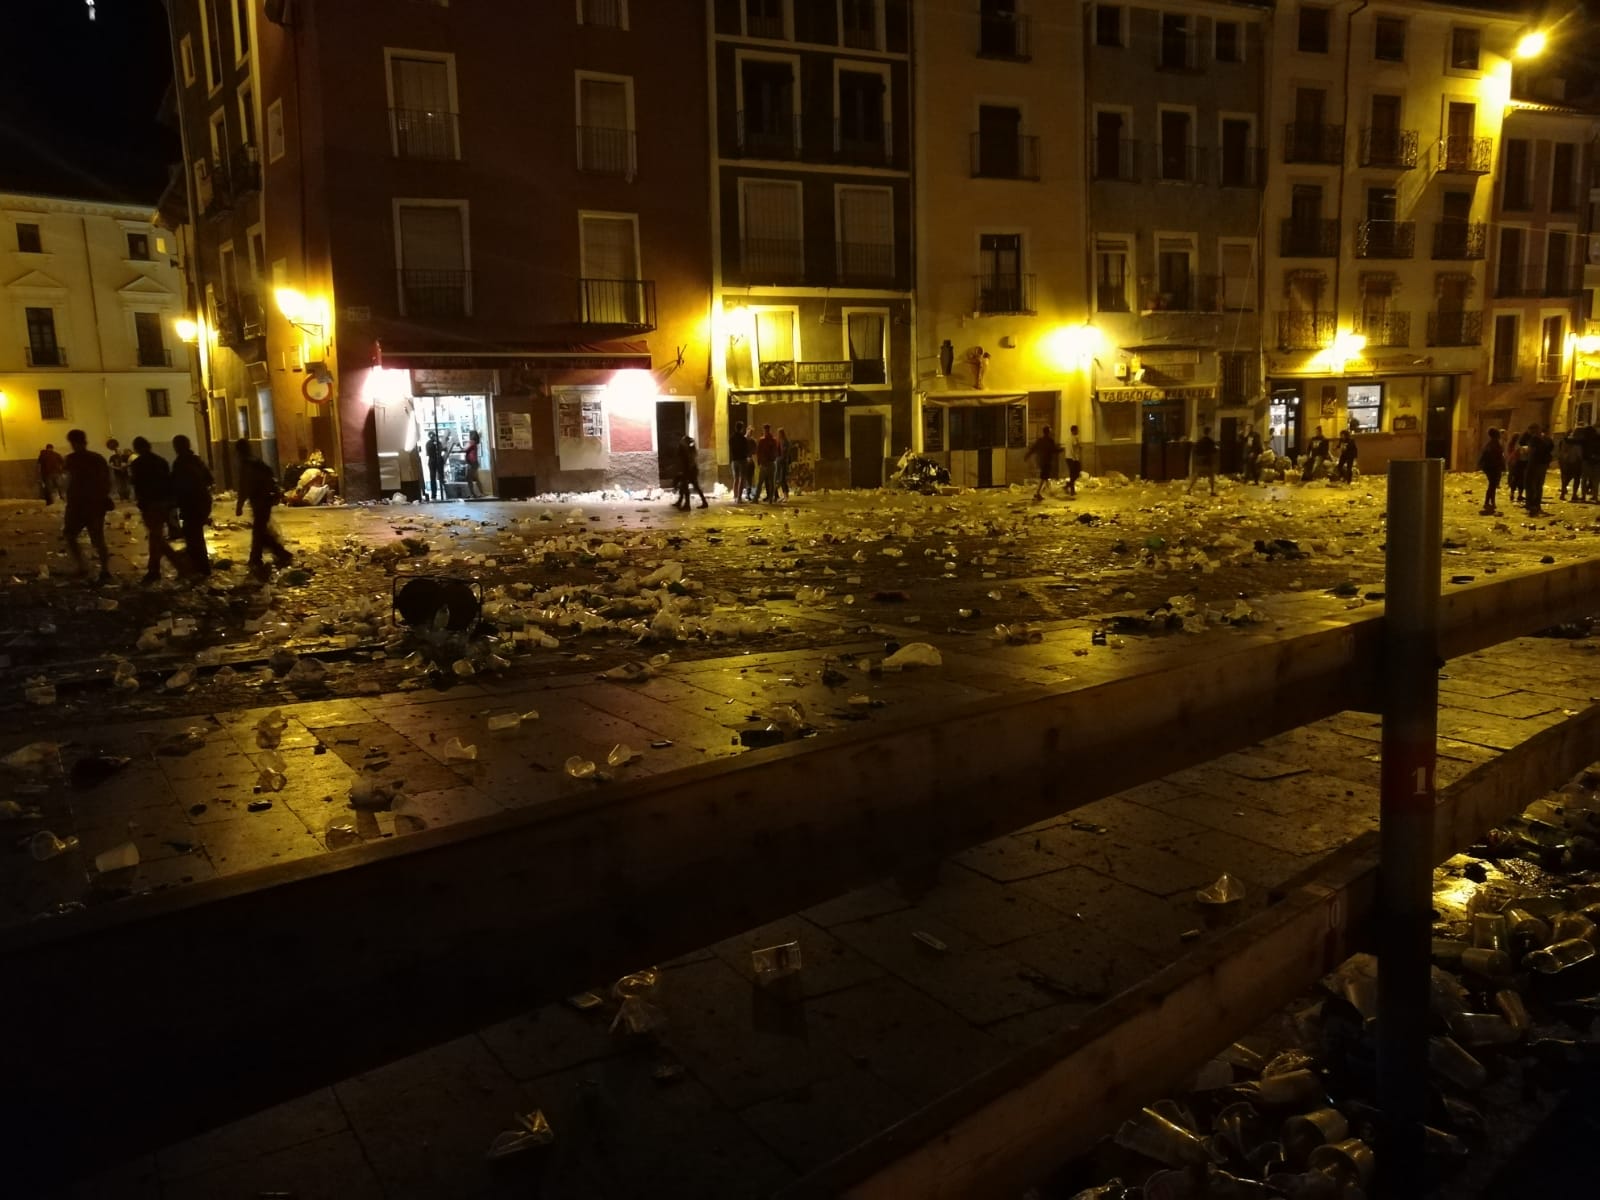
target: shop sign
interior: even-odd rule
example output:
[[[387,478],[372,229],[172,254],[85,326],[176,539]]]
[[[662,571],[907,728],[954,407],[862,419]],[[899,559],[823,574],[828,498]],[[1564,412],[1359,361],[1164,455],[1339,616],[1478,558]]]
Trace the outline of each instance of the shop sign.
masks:
[[[1216,389],[1213,385],[1192,387],[1158,388],[1131,387],[1119,388],[1098,389],[1094,397],[1102,403],[1131,403],[1154,404],[1187,402],[1210,403],[1215,401]]]
[[[411,375],[412,395],[424,396],[485,395],[494,392],[493,373],[489,371],[462,369],[413,369]]]
[[[795,372],[795,382],[802,386],[848,385],[853,380],[853,364],[849,361],[802,361],[794,364]]]

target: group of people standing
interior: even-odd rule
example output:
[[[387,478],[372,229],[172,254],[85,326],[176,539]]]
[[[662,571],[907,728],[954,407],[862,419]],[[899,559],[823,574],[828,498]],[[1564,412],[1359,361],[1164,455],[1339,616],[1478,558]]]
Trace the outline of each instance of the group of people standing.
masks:
[[[1522,504],[1530,516],[1544,516],[1543,499],[1546,476],[1555,456],[1555,442],[1538,423],[1532,423],[1525,433],[1505,438],[1500,428],[1490,428],[1477,465],[1486,478],[1485,500],[1481,513],[1488,516],[1496,514],[1496,493],[1503,476],[1507,478],[1509,501]]]
[[[776,503],[781,496],[786,500],[790,496],[789,471],[795,459],[796,447],[781,427],[775,435],[771,424],[763,424],[761,437],[757,438],[742,421],[735,425],[730,441],[730,457],[734,478],[734,497],[736,502],[755,502],[763,498],[769,503]]]
[[[189,437],[179,434],[172,439],[173,458],[170,463],[154,451],[146,437],[135,437],[129,454],[113,439],[107,440],[109,458],[89,449],[86,432],[73,428],[66,437],[72,450],[63,459],[50,444],[40,456],[41,480],[50,480],[43,497],[48,505],[58,494],[65,503],[64,540],[80,573],[86,573],[79,539],[86,535],[99,563],[97,581],[111,581],[105,530],[105,517],[115,506],[113,495],[135,503],[146,531],[147,558],[143,584],[159,582],[165,562],[181,577],[210,575],[211,565],[205,534],[212,513],[214,480],[208,465],[194,451]],[[293,560],[271,525],[272,510],[283,496],[272,468],[251,454],[248,439],[236,442],[239,482],[236,516],[249,504],[252,510],[250,569],[259,576],[266,574],[265,558],[269,553],[279,567]],[[183,546],[181,552],[171,544],[174,529]],[[45,455],[59,459],[59,467]]]
[[[458,449],[462,452],[465,464],[465,480],[469,498],[482,498],[484,494],[480,480],[480,470],[482,463],[482,448],[481,435],[478,430],[469,430],[465,446],[459,445],[452,439],[447,443],[436,429],[427,436],[424,449],[428,466],[428,482],[427,498],[435,501],[447,499],[446,466],[449,456]]]
[[[1024,460],[1034,460],[1039,468],[1039,482],[1032,500],[1041,502],[1045,489],[1057,475],[1056,460],[1064,455],[1066,465],[1065,496],[1076,496],[1076,484],[1081,475],[1082,465],[1082,449],[1078,426],[1072,424],[1065,442],[1059,442],[1054,438],[1052,427],[1045,425],[1040,435],[1025,453]]]

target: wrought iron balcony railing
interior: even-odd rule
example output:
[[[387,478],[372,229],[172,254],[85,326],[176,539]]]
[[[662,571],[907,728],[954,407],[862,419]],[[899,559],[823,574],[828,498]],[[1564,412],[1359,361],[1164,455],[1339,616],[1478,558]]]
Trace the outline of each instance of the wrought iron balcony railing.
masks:
[[[601,326],[640,332],[653,330],[656,326],[656,303],[655,284],[652,280],[583,278],[578,281],[579,323],[592,326]]]
[[[1388,312],[1380,314],[1357,314],[1352,331],[1366,338],[1367,347],[1386,348],[1401,348],[1410,346],[1410,312]]]
[[[398,274],[403,313],[408,316],[427,317],[463,317],[471,314],[471,271],[461,270],[401,269]]]
[[[1284,159],[1285,163],[1313,163],[1337,165],[1344,160],[1344,126],[1291,122],[1285,126]]]
[[[841,284],[887,284],[895,279],[895,246],[890,243],[874,243],[841,241],[837,245],[838,274]]]
[[[1434,346],[1476,346],[1482,343],[1482,311],[1466,311],[1444,310],[1428,313],[1427,345]]]
[[[799,237],[748,237],[741,240],[741,259],[745,280],[754,283],[794,283],[803,281],[806,274],[803,240]]]
[[[791,116],[758,114],[741,111],[736,116],[736,142],[739,153],[746,157],[792,160],[799,157],[801,145],[801,119],[797,114]]]
[[[458,127],[457,114],[437,109],[392,108],[390,112],[396,157],[409,159],[448,160],[459,157]]]
[[[1001,135],[974,133],[971,137],[971,164],[973,177],[1037,181],[1039,177],[1038,160],[1038,137],[1031,135]]]
[[[1203,182],[1203,167],[1206,160],[1199,146],[1163,143],[1157,147],[1155,177],[1161,181],[1198,183]]]
[[[30,345],[26,347],[26,362],[29,367],[64,367],[68,365],[64,349],[58,345]]]
[[[1394,259],[1408,259],[1414,256],[1415,230],[1415,221],[1365,220],[1357,223],[1355,234],[1355,256],[1359,258]]]
[[[172,355],[171,350],[163,347],[141,345],[137,346],[137,364],[141,367],[172,367]]]
[[[1093,140],[1090,162],[1092,177],[1095,181],[1110,181],[1135,182],[1139,179],[1138,163],[1140,142],[1126,138],[1098,138]]]
[[[1325,349],[1332,345],[1336,324],[1334,314],[1319,312],[1282,312],[1277,315],[1278,341],[1280,350],[1316,350]]]
[[[1492,160],[1492,138],[1466,135],[1446,135],[1436,145],[1435,172],[1449,174],[1481,175],[1490,173]]]
[[[975,296],[973,311],[982,314],[1032,314],[1035,310],[1035,276],[1031,274],[986,274],[974,276]]]
[[[1217,152],[1217,183],[1223,187],[1238,187],[1261,188],[1265,175],[1264,152],[1258,147],[1253,146],[1240,149],[1223,148]]]
[[[1337,257],[1340,237],[1340,222],[1336,219],[1285,218],[1281,223],[1280,253],[1286,257]]]
[[[1418,130],[1381,127],[1369,127],[1362,130],[1360,156],[1360,166],[1405,170],[1416,168],[1418,161]]]
[[[577,149],[579,169],[588,174],[633,180],[637,169],[635,132],[631,129],[588,125],[577,126]]]
[[[1023,61],[1031,59],[1030,22],[1028,15],[1019,13],[988,12],[980,14],[978,57]]]
[[[834,121],[833,154],[834,161],[847,165],[883,167],[893,165],[895,158],[895,144],[892,125],[884,122],[875,127],[864,127],[860,121]]]
[[[1486,252],[1486,225],[1482,223],[1451,221],[1441,221],[1435,225],[1432,257],[1436,260],[1483,260]]]

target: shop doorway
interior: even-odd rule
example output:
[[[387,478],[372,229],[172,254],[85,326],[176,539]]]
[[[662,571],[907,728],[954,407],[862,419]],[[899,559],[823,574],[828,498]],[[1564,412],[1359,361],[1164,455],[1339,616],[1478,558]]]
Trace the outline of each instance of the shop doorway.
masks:
[[[884,454],[883,450],[885,423],[881,415],[852,415],[849,419],[849,475],[851,488],[880,488],[883,482]]]
[[[1297,459],[1303,447],[1303,397],[1300,385],[1273,386],[1269,408],[1269,426],[1273,433],[1275,450],[1280,438],[1284,453]]]
[[[1424,457],[1442,459],[1446,470],[1451,469],[1454,445],[1454,421],[1458,381],[1456,376],[1433,376],[1428,379],[1428,411]]]
[[[656,426],[659,478],[663,486],[675,484],[678,478],[678,453],[681,440],[688,432],[688,403],[674,399],[656,401]]]
[[[1141,446],[1141,477],[1158,482],[1184,477],[1187,473],[1187,445],[1183,404],[1163,404],[1146,407],[1143,411],[1143,436]]]
[[[491,416],[489,398],[483,395],[418,397],[415,402],[423,440],[423,465],[427,486],[424,494],[449,499],[472,499],[473,491],[468,475],[466,450],[473,432],[479,433],[477,489],[482,496],[494,496],[494,462],[490,444]],[[443,472],[437,480],[433,477],[426,445],[429,435],[436,435],[444,451]]]

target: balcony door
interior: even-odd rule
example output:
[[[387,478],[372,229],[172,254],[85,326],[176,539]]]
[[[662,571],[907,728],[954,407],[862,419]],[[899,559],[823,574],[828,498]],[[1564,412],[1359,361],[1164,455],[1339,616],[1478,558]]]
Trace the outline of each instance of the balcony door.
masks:
[[[981,176],[993,178],[1018,178],[1021,174],[1021,110],[1008,106],[982,105],[979,109],[979,166]]]
[[[1123,178],[1122,161],[1122,148],[1126,134],[1127,117],[1123,112],[1100,110],[1095,113],[1095,179],[1115,180]]]
[[[141,366],[165,366],[166,350],[164,343],[161,314],[157,312],[140,311],[133,314],[134,319],[138,361]]]
[[[448,58],[427,57],[393,54],[389,61],[394,112],[395,154],[405,158],[452,159],[458,156],[451,78],[451,64]]]
[[[1019,312],[1022,308],[1021,234],[983,234],[980,238],[980,266],[983,312]]]
[[[884,76],[873,72],[842,70],[838,76],[838,117],[837,148],[848,160],[879,164],[887,163],[890,145],[885,111],[886,83]]]
[[[53,309],[46,307],[26,307],[25,314],[29,347],[29,365],[59,365],[61,357],[57,336]]]
[[[1525,231],[1515,227],[1503,227],[1500,234],[1500,250],[1497,268],[1497,293],[1503,296],[1515,296],[1521,293],[1523,282],[1523,272]]]
[[[792,157],[798,152],[794,70],[790,63],[747,58],[741,63],[743,142],[745,150],[768,157]]]
[[[1401,96],[1389,94],[1376,94],[1371,97],[1370,112],[1368,162],[1380,165],[1397,165],[1401,160]]]
[[[1254,183],[1251,156],[1252,127],[1250,121],[1228,117],[1221,122],[1221,183],[1225,186],[1248,186]]]
[[[630,215],[610,214],[583,214],[581,218],[581,273],[585,281],[583,318],[586,323],[614,325],[636,325],[642,322],[642,298],[639,283],[638,230],[636,219]]]
[[[1563,231],[1551,230],[1546,234],[1545,291],[1546,296],[1561,296],[1573,291],[1570,274],[1572,236]]]
[[[1475,103],[1453,101],[1448,104],[1446,115],[1446,160],[1448,165],[1457,168],[1470,165],[1473,154],[1473,140],[1475,136],[1476,108]]]
[[[743,264],[746,275],[754,282],[792,282],[804,275],[804,253],[801,219],[801,184],[789,181],[747,179],[742,181],[743,203]]]
[[[471,311],[464,207],[453,204],[399,204],[397,220],[403,313],[413,316],[465,316]]]

